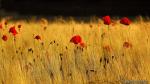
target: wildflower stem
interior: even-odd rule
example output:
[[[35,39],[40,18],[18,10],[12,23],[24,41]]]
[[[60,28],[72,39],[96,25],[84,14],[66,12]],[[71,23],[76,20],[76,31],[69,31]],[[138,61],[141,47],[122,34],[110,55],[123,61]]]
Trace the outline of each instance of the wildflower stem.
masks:
[[[110,36],[111,33],[109,25],[108,26],[108,31],[110,44],[112,47],[111,38],[111,34]]]

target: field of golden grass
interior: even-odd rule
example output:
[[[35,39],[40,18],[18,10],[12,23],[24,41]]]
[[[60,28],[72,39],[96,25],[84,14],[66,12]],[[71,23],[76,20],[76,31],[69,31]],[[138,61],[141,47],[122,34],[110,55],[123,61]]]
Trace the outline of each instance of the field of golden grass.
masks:
[[[14,21],[9,21],[7,25],[3,26],[0,30],[0,36],[1,38],[4,34],[8,36],[8,40],[6,41],[0,40],[0,84],[122,84],[126,80],[145,80],[150,81],[150,35],[150,21],[143,21],[141,17],[141,19],[133,22],[128,26],[119,23],[119,20],[115,20],[111,25],[105,25],[101,19],[98,19],[98,22],[77,22],[73,20],[68,21],[60,20],[53,22],[43,19],[39,21],[28,21],[24,20]],[[73,35],[80,35],[84,41],[86,45],[84,48],[69,42]],[[15,37],[9,32],[9,28],[13,25],[15,25],[18,33]],[[33,39],[37,35],[41,35],[41,40]],[[18,24],[21,24],[22,26],[19,31],[17,27]],[[131,44],[128,46],[124,46],[124,42]],[[1,20],[2,24],[5,20]]]

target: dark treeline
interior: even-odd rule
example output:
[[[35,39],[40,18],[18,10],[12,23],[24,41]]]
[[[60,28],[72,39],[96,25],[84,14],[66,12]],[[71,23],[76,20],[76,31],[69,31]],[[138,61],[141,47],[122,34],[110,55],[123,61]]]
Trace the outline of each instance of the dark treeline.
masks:
[[[150,13],[150,8],[149,4],[150,4],[148,1],[130,0],[122,0],[118,1],[108,0],[101,0],[97,1],[91,0],[92,1],[81,0],[83,1],[79,0],[70,1],[68,0],[55,0],[51,1],[45,0],[2,0],[1,5],[2,3],[2,8],[6,10],[7,11],[15,11],[21,14],[27,14],[44,15],[55,15],[72,16],[82,16],[99,15],[132,15],[130,16],[139,15],[149,15]]]

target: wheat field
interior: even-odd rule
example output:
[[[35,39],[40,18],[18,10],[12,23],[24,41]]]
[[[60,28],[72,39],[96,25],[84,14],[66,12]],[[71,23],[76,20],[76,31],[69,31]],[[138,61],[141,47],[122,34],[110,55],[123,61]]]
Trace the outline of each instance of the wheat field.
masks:
[[[128,80],[145,80],[150,81],[150,35],[150,21],[143,21],[142,17],[138,20],[133,21],[131,25],[127,26],[119,23],[119,20],[114,20],[112,24],[108,26],[104,24],[100,17],[97,22],[93,21],[85,22],[78,22],[74,20],[64,21],[66,20],[60,19],[53,21],[43,19],[36,21],[32,20],[26,21],[28,20],[19,20],[15,21],[11,20],[8,20],[8,24],[4,26],[0,31],[0,84],[124,84],[123,81]],[[80,35],[84,41],[87,47],[81,47],[70,42],[70,40],[73,35]],[[13,25],[15,25],[18,33],[15,37],[9,32],[9,28]],[[4,34],[8,36],[8,40],[4,42],[1,38]],[[40,35],[42,39],[38,40],[34,39],[35,35]],[[127,47],[123,46],[124,42],[128,42],[131,46]],[[17,27],[18,24],[21,24],[22,26],[19,30]],[[2,18],[1,23],[3,23],[7,20]]]

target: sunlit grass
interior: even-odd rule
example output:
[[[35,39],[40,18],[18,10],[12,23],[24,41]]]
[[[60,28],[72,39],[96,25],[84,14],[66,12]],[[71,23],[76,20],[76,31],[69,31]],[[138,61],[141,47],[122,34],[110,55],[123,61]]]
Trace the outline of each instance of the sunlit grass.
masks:
[[[98,22],[91,21],[86,23],[82,22],[77,22],[73,20],[67,21],[60,19],[54,22],[43,19],[39,21],[28,21],[24,20],[20,21],[8,21],[8,24],[6,26],[4,25],[5,19],[2,20],[3,27],[0,31],[0,39],[4,34],[8,36],[8,40],[6,41],[0,40],[0,78],[1,84],[85,84],[83,83],[92,84],[109,84],[113,83],[116,84],[120,83],[125,80],[150,80],[150,68],[149,64],[150,56],[150,22],[143,21],[141,17],[140,20],[134,21],[131,25],[127,26],[119,23],[119,20],[115,20],[111,25],[105,25],[101,19],[98,19]],[[86,44],[86,48],[83,48],[70,42],[70,40],[73,35],[80,35]],[[8,32],[10,27],[15,25],[16,29],[17,29],[18,33],[15,37],[10,33]],[[123,47],[124,42],[129,42],[132,46],[130,47]],[[36,34],[42,38],[39,40],[35,39]],[[21,24],[20,30],[16,27]]]

